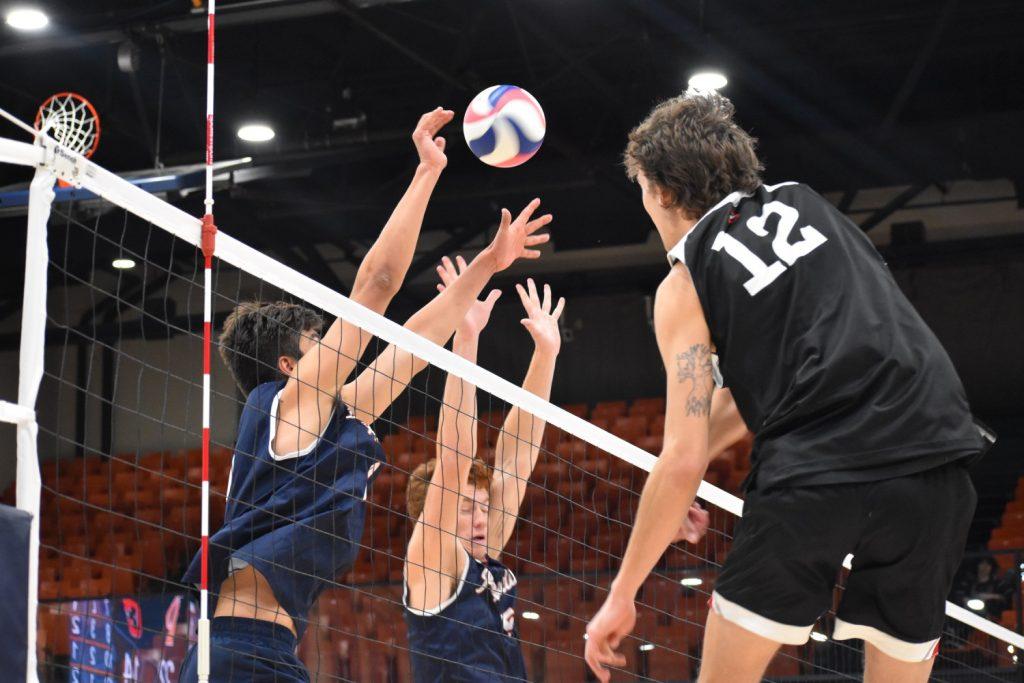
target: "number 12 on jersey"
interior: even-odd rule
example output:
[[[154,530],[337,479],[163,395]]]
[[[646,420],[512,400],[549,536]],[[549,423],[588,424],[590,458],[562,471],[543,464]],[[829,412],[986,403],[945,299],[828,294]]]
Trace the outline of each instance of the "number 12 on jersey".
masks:
[[[773,201],[764,205],[761,215],[748,219],[745,226],[758,237],[768,237],[769,233],[765,227],[769,217],[776,213],[779,217],[772,243],[772,249],[780,260],[767,264],[740,241],[723,231],[718,233],[711,247],[716,252],[724,250],[728,255],[735,259],[752,275],[743,285],[751,296],[755,295],[774,281],[800,258],[809,253],[827,241],[826,237],[816,229],[808,225],[799,229],[801,239],[794,242],[789,241],[790,235],[797,222],[799,214],[795,208],[778,201]]]

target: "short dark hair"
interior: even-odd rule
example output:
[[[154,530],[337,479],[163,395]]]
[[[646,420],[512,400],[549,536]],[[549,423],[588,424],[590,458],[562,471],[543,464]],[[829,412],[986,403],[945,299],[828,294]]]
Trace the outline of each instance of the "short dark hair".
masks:
[[[406,492],[407,512],[410,518],[417,519],[423,511],[428,487],[436,468],[437,458],[432,458],[414,469],[409,478]],[[467,482],[478,488],[489,489],[492,481],[492,469],[482,460],[474,458],[467,478]]]
[[[732,191],[752,192],[762,183],[761,174],[763,166],[755,151],[756,140],[733,121],[734,107],[728,99],[716,93],[706,92],[689,92],[659,103],[642,122],[629,133],[624,159],[628,177],[635,180],[640,170],[651,181],[672,192],[676,205],[696,216],[701,216]]]
[[[271,303],[254,301],[240,303],[225,320],[219,340],[219,352],[238,386],[246,396],[261,383],[284,378],[278,367],[279,356],[290,356],[296,358],[300,356],[299,342],[303,333],[309,331],[320,332],[324,321],[318,313],[301,305],[280,301]]]

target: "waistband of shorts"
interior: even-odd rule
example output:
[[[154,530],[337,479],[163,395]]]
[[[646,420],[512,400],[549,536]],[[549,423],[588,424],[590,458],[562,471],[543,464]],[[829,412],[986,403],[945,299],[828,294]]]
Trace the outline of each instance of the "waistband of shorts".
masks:
[[[296,637],[287,627],[273,622],[257,619],[234,617],[213,617],[211,625],[211,637],[222,636],[248,638],[257,638],[274,641],[290,650],[296,647]]]

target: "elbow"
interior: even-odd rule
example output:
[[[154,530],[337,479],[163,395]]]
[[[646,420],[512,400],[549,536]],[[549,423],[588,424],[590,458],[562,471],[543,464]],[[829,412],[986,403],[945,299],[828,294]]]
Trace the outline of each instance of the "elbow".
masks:
[[[674,480],[685,480],[702,479],[706,471],[708,463],[708,450],[706,445],[702,448],[670,442],[666,442],[659,457],[658,466],[665,470],[667,475]]]
[[[354,286],[352,295],[354,299],[369,302],[374,303],[383,301],[388,302],[396,295],[401,283],[401,278],[390,268],[371,268],[365,273],[361,272]]]
[[[397,292],[399,288],[401,279],[389,268],[375,268],[369,274],[367,280],[366,287],[375,292],[389,296],[394,296]]]

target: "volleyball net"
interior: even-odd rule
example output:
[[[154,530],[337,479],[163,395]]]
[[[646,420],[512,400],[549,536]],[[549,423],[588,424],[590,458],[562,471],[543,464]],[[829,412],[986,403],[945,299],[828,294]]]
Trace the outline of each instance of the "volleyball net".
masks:
[[[231,237],[231,225],[218,233],[211,291],[204,290],[200,221],[76,155],[62,155],[50,143],[39,146],[0,139],[0,161],[38,168],[31,192],[25,305],[45,308],[45,330],[22,327],[21,373],[43,372],[38,397],[21,392],[36,416],[21,420],[39,431],[35,444],[19,437],[19,507],[39,510],[37,643],[42,680],[175,682],[183,656],[197,636],[197,596],[181,576],[200,546],[203,317],[204,296],[211,296],[215,331],[236,306],[247,301],[287,301],[308,307],[329,321],[339,316],[373,340],[355,370],[362,371],[391,343],[424,366],[409,385],[392,388],[394,401],[372,426],[386,458],[365,498],[366,520],[355,563],[323,592],[308,619],[298,653],[315,681],[409,681],[410,644],[403,612],[403,588],[408,544],[416,522],[407,512],[407,492],[416,467],[436,457],[446,420],[471,420],[454,445],[460,457],[477,456],[508,477],[523,493],[518,521],[500,556],[516,577],[515,629],[521,640],[528,680],[585,680],[584,632],[619,567],[644,481],[661,447],[665,405],[657,397],[557,406],[519,387],[522,377],[501,378]],[[638,623],[622,649],[627,657],[623,680],[695,680],[710,595],[743,506],[736,494],[749,468],[749,441],[739,441],[713,461],[698,494],[710,514],[709,532],[697,545],[673,544],[638,595]],[[951,604],[935,676],[937,680],[1011,680],[1024,637]],[[245,399],[215,355],[211,385],[210,532],[223,522],[232,460],[257,457],[234,441]],[[768,679],[858,680],[862,657],[858,643],[831,640],[831,612],[823,617],[807,646],[784,646],[767,672]],[[99,199],[52,204],[54,174],[82,185]],[[475,415],[463,405],[444,405],[449,375],[476,389]],[[480,343],[518,333],[528,349],[528,333],[498,326],[483,330]],[[545,429],[509,432],[507,419],[515,411]],[[510,464],[538,453],[533,470],[509,476]],[[284,478],[305,476],[291,459],[273,463]],[[276,508],[280,524],[303,523]],[[135,263],[131,270],[112,268],[114,261]],[[518,307],[513,294],[498,305]],[[315,528],[329,544],[331,529]],[[278,570],[301,572],[282,561]]]

